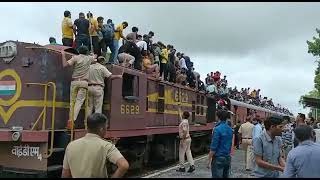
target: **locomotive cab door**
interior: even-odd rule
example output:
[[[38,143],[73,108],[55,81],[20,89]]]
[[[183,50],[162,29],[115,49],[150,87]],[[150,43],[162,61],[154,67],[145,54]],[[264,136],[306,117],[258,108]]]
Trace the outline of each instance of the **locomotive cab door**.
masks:
[[[214,97],[207,97],[207,123],[211,123],[216,121],[216,115],[215,117],[216,111],[216,99],[215,101]]]
[[[108,108],[110,111],[110,130],[136,129],[141,129],[145,128],[145,123],[144,119],[146,106],[146,89],[145,85],[147,80],[146,81],[146,76],[144,73],[134,70],[126,68],[123,70],[123,67],[112,65],[112,74],[121,74],[121,72],[124,71],[123,75],[122,79],[116,79],[112,80],[112,84],[110,96],[110,107]]]

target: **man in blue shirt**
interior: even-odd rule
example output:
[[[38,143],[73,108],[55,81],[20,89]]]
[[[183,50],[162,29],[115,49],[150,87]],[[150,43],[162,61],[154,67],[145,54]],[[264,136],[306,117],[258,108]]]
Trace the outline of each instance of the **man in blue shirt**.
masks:
[[[300,125],[294,130],[295,136],[299,143],[297,147],[291,150],[288,155],[283,177],[290,178],[315,178],[320,177],[320,169],[319,165],[320,159],[320,144],[313,142],[314,135],[312,127],[305,125]]]
[[[256,123],[253,128],[252,134],[252,138],[254,141],[254,139],[259,137],[263,132],[263,130],[260,117],[258,115],[254,118],[256,119],[254,120]],[[256,165],[254,157],[254,155],[253,158],[251,160],[253,161],[252,164],[254,170]],[[254,174],[250,174],[253,176],[254,176]]]
[[[210,168],[211,166],[212,176],[214,178],[228,178],[229,176],[230,169],[231,165],[231,156],[230,156],[232,144],[232,140],[233,134],[232,129],[226,122],[229,117],[230,119],[230,114],[228,111],[224,110],[220,110],[217,112],[217,116],[220,121],[220,123],[215,127],[208,157],[208,163],[207,167]]]
[[[263,131],[261,121],[261,119],[257,116],[255,119],[255,122],[256,120],[257,124],[256,123],[253,129],[252,134],[253,139],[255,139],[255,138],[260,136],[261,135]]]
[[[255,171],[255,177],[275,178],[279,177],[279,171],[283,172],[285,164],[284,160],[281,155],[281,151],[282,143],[280,135],[281,135],[284,126],[282,117],[273,115],[267,118],[264,122],[265,127],[266,131],[264,132],[258,137],[253,140],[253,144],[256,164]]]

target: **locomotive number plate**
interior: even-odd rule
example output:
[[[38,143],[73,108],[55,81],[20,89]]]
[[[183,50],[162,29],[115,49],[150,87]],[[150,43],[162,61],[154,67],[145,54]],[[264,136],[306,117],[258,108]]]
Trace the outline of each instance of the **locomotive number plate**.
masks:
[[[140,109],[139,105],[124,105],[123,103],[120,107],[120,113],[123,114],[129,114],[133,115],[140,114]]]

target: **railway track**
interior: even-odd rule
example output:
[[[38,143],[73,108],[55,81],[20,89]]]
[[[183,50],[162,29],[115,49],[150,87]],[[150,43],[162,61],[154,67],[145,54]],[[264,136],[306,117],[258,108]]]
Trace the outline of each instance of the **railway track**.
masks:
[[[177,162],[173,162],[165,164],[149,167],[144,168],[143,170],[139,172],[135,171],[127,172],[129,173],[125,176],[128,178],[151,178],[174,169],[178,169],[179,164],[178,160]],[[207,157],[207,153],[202,153],[193,157],[195,162],[203,159]],[[185,162],[185,165],[189,164],[187,163],[189,162]]]

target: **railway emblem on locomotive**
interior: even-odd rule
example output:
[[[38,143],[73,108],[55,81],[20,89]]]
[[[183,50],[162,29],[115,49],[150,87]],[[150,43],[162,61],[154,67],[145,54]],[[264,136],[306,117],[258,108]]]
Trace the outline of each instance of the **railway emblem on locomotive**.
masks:
[[[10,106],[16,103],[16,102],[20,96],[21,92],[21,80],[18,74],[12,69],[7,69],[5,70],[0,72],[0,116],[3,120],[5,124],[9,121],[12,112],[9,111],[14,107],[11,107],[6,113],[2,106]],[[4,77],[11,77],[5,80],[4,79],[3,81]]]
[[[11,42],[6,42],[4,45],[0,46],[0,57],[4,62],[9,63],[14,59],[17,54],[17,48],[15,43]]]

